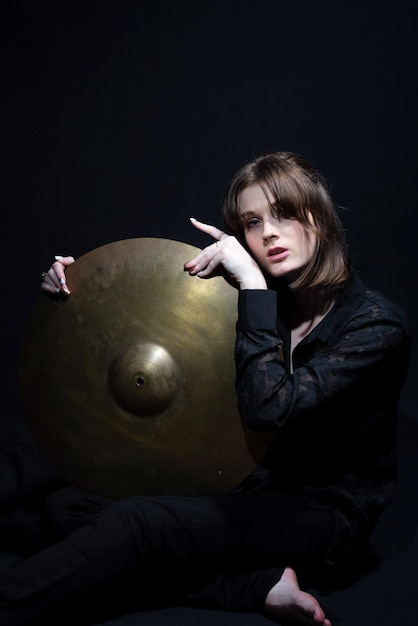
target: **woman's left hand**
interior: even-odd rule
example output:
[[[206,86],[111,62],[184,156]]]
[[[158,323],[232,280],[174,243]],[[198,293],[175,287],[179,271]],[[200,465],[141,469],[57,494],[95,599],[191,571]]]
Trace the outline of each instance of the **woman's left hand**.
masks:
[[[239,285],[240,289],[267,289],[266,281],[260,267],[234,236],[228,236],[220,229],[191,218],[192,225],[217,240],[202,250],[196,257],[185,264],[184,268],[192,276],[196,275],[200,278],[210,278],[220,273],[220,269],[225,270],[230,277]]]

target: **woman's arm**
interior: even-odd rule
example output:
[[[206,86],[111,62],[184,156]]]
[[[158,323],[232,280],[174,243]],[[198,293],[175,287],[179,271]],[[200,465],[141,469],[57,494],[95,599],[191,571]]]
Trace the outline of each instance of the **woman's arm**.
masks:
[[[359,389],[368,389],[368,393],[375,393],[380,386],[382,392],[397,398],[407,365],[410,343],[409,327],[402,315],[379,306],[378,302],[365,299],[354,315],[343,323],[339,323],[326,344],[317,343],[315,349],[308,352],[307,358],[300,363],[298,358],[292,374],[288,372],[278,350],[283,341],[275,328],[276,304],[276,294],[270,291],[240,293],[240,299],[235,352],[236,366],[236,384],[239,408],[244,421],[255,430],[277,429],[290,422],[300,422],[314,414],[321,414],[320,409],[330,402],[343,402],[346,397],[355,402],[354,394],[357,398],[359,408],[365,401],[365,397],[359,397]]]

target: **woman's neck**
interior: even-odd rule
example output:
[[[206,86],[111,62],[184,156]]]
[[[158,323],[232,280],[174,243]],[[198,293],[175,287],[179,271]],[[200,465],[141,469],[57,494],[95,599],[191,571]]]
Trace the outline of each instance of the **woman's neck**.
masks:
[[[318,317],[324,316],[330,309],[334,303],[336,298],[336,291],[326,290],[300,289],[294,290],[290,289],[293,302],[291,321],[297,324],[311,321]]]
[[[289,321],[292,338],[292,349],[321,322],[335,303],[336,295],[335,290],[291,290],[293,303]]]

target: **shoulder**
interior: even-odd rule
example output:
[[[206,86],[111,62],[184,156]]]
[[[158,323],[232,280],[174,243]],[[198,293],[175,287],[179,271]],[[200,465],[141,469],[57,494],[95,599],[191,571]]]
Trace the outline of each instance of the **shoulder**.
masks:
[[[368,312],[372,319],[380,319],[390,321],[402,327],[407,331],[410,332],[411,328],[411,321],[407,312],[401,303],[397,302],[378,290],[364,283],[364,297],[362,307]]]
[[[380,341],[382,345],[397,344],[409,344],[411,340],[411,324],[408,316],[404,308],[379,291],[367,285],[358,275],[354,274],[340,293],[321,331],[321,336],[324,342],[333,341],[337,337],[343,336],[347,333],[361,333],[361,340],[363,345],[373,338],[375,342]]]
[[[347,316],[354,315],[369,315],[372,319],[383,318],[398,320],[408,326],[410,325],[409,317],[405,309],[401,304],[396,302],[378,290],[365,283],[359,275],[354,273],[345,286],[338,298],[337,303],[337,307],[342,309]]]
[[[365,284],[358,276],[356,276],[352,287],[348,286],[348,291],[353,288],[357,295],[354,299],[357,303],[349,323],[356,324],[368,324],[373,327],[379,332],[387,332],[398,337],[398,340],[410,344],[412,333],[412,327],[409,315],[405,308],[398,302],[390,298],[378,290]]]

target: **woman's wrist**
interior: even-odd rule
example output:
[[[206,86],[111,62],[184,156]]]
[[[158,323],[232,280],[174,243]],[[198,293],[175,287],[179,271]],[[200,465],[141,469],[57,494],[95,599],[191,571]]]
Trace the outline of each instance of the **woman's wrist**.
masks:
[[[240,282],[239,286],[241,290],[267,290],[267,285],[266,281],[263,276],[259,277],[249,277]]]

